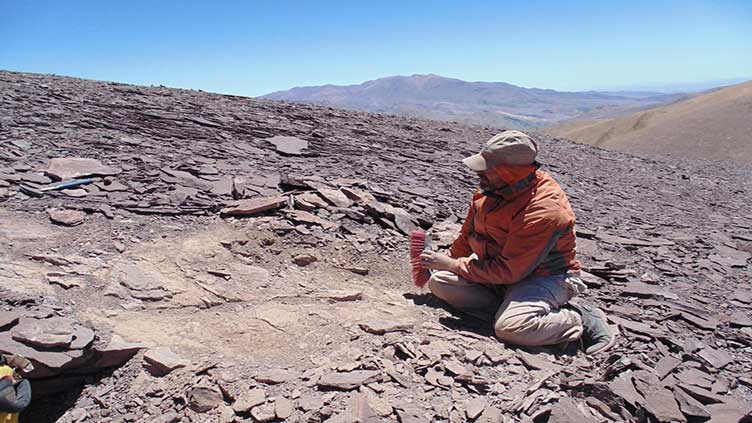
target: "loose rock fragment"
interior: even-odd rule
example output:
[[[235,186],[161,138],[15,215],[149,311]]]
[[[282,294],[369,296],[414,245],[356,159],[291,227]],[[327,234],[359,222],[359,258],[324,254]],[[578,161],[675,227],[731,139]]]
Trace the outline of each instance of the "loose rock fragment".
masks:
[[[286,398],[278,398],[275,402],[274,407],[275,405],[275,414],[278,419],[284,420],[288,418],[292,415],[294,407],[293,402]]]
[[[223,403],[223,397],[221,391],[215,386],[211,385],[193,386],[188,392],[189,404],[192,410],[202,413],[209,411],[217,407]]]
[[[86,216],[84,212],[76,210],[52,208],[47,210],[50,220],[54,223],[66,226],[74,226],[79,225],[84,222],[85,216]]]
[[[287,155],[301,155],[303,150],[308,149],[308,141],[306,141],[296,137],[286,136],[276,136],[265,140],[271,143],[276,147],[277,152]]]
[[[94,159],[86,158],[68,157],[70,158],[54,158],[50,160],[47,167],[44,172],[56,180],[64,180],[92,176],[113,176],[122,172],[120,168],[105,166],[99,161]]]
[[[287,204],[288,200],[284,197],[267,197],[265,198],[258,198],[232,201],[227,203],[225,208],[221,210],[222,215],[237,216],[258,214],[267,211],[282,208]]]
[[[149,349],[144,355],[144,359],[146,362],[146,367],[149,372],[156,376],[166,375],[176,369],[186,367],[189,363],[174,353],[167,347],[156,347],[158,348]]]
[[[320,378],[317,384],[319,387],[339,389],[342,390],[351,390],[360,387],[361,385],[376,381],[380,377],[380,372],[368,370],[356,370],[345,373],[330,373],[326,374]]]
[[[365,331],[373,334],[382,335],[391,332],[405,331],[409,330],[413,327],[413,323],[387,320],[373,320],[366,322],[362,322],[358,325]]]
[[[239,413],[244,413],[249,412],[252,408],[262,404],[266,402],[266,391],[262,389],[253,389],[248,392],[241,395],[236,402],[232,405],[233,410]]]

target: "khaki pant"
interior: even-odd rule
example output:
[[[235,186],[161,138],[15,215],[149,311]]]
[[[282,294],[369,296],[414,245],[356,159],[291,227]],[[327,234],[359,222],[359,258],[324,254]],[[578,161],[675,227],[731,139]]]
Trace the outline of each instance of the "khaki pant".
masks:
[[[436,271],[432,275],[427,285],[432,293],[456,308],[482,319],[493,321],[496,336],[506,342],[519,345],[534,346],[552,345],[579,339],[583,330],[581,318],[578,312],[568,308],[560,308],[572,298],[584,290],[585,286],[579,278],[563,275],[532,277],[511,285],[489,285],[471,282],[448,271]]]

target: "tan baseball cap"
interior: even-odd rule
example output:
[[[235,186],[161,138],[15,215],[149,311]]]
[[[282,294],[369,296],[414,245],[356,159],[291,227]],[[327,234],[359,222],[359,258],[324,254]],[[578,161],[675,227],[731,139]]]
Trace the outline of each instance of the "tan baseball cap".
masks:
[[[475,171],[484,171],[499,165],[528,165],[534,163],[538,150],[537,145],[529,135],[516,130],[507,130],[496,135],[489,139],[478,154],[463,159],[463,163],[471,169]]]

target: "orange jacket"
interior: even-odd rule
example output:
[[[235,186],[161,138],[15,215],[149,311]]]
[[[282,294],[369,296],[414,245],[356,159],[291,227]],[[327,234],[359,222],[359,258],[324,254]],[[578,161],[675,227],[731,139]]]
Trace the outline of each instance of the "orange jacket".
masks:
[[[460,261],[459,275],[473,282],[489,284],[513,284],[531,275],[578,274],[581,266],[575,256],[575,216],[565,193],[551,176],[532,166],[502,167],[492,169],[507,185],[488,194],[478,191],[474,194],[471,206],[459,236],[450,247],[450,255]],[[477,259],[470,257],[473,252],[477,255]]]

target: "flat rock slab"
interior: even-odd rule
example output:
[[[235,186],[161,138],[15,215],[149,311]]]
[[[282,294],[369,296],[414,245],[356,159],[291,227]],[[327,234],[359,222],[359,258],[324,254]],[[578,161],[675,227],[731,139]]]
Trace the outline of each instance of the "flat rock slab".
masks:
[[[676,244],[672,241],[659,239],[647,240],[629,238],[600,233],[596,233],[596,238],[607,243],[644,247],[648,247],[671,246]]]
[[[309,142],[296,137],[286,136],[276,136],[265,140],[276,146],[275,147],[277,152],[286,155],[301,155],[303,150],[308,148]]]
[[[288,200],[286,197],[266,197],[262,198],[246,199],[233,201],[226,203],[226,207],[221,210],[222,215],[235,216],[259,214],[266,211],[278,209],[283,207],[287,204]]]
[[[689,417],[692,417],[700,419],[706,419],[711,417],[709,412],[702,403],[698,401],[681,389],[675,389],[673,393],[676,400],[682,413]]]
[[[337,207],[343,208],[347,208],[353,205],[354,202],[346,195],[342,191],[334,189],[326,189],[322,188],[317,190],[320,195],[330,204]]]
[[[196,386],[191,388],[188,392],[189,405],[192,410],[202,413],[212,410],[222,404],[223,404],[223,395],[218,387],[211,385],[205,385],[203,386]]]
[[[560,399],[557,403],[553,405],[548,423],[594,423],[595,421],[591,418],[586,416],[582,413],[573,399],[568,397],[565,397]]]
[[[637,384],[645,399],[644,407],[660,422],[687,422],[686,418],[680,409],[671,391],[663,387],[651,385],[638,381]]]
[[[65,226],[74,226],[79,225],[84,222],[86,214],[84,212],[77,210],[55,208],[51,208],[46,210],[50,219],[53,223]]]
[[[19,313],[4,311],[0,311],[0,328],[2,328],[13,325],[17,323],[20,317]]]
[[[274,406],[269,404],[256,407],[251,410],[251,414],[255,422],[264,423],[273,421],[276,417],[276,414]]]
[[[659,286],[649,284],[641,282],[630,282],[621,288],[622,295],[641,297],[646,298],[656,296],[671,299],[678,300],[678,295],[668,292]]]
[[[321,298],[328,299],[339,302],[346,302],[362,300],[363,296],[363,292],[359,290],[337,290],[319,294],[318,297]]]
[[[234,411],[240,413],[245,413],[249,411],[254,407],[258,406],[266,402],[267,394],[265,390],[261,389],[253,389],[241,395],[238,399],[232,406]]]
[[[46,319],[21,318],[18,325],[11,330],[11,336],[15,340],[34,347],[45,348],[69,347],[74,339],[74,321],[70,319],[57,317]]]
[[[147,364],[147,368],[153,375],[158,376],[165,375],[179,368],[186,367],[189,363],[188,361],[183,359],[166,347],[156,347],[158,348],[149,349],[144,355],[144,359]]]
[[[0,332],[0,352],[8,354],[18,354],[28,359],[34,364],[35,368],[33,372],[23,375],[27,377],[42,378],[52,376],[59,374],[62,368],[69,366],[76,360],[77,355],[64,352],[48,351],[41,351],[25,344],[14,340],[11,336],[10,331]]]
[[[320,378],[317,384],[319,387],[343,390],[351,390],[356,389],[365,384],[378,380],[380,373],[379,371],[363,370],[356,370],[351,372],[341,373],[330,373],[325,375]]]
[[[295,373],[282,369],[275,369],[260,373],[254,377],[255,380],[262,383],[271,384],[279,384],[291,381],[296,379],[297,375]]]
[[[113,334],[106,346],[94,349],[100,357],[94,366],[102,368],[119,366],[125,363],[141,349],[145,348],[144,344],[127,342],[118,334]]]
[[[702,359],[715,368],[720,369],[733,362],[734,360],[732,356],[724,351],[710,347],[705,347],[697,353]]]
[[[373,334],[382,335],[389,332],[409,331],[413,326],[413,324],[409,322],[404,322],[388,320],[372,320],[370,321],[359,323],[360,328],[365,331]]]
[[[290,417],[294,410],[294,405],[292,401],[286,398],[277,398],[274,405],[275,409],[276,418],[284,420]]]
[[[98,160],[87,158],[54,158],[49,161],[46,169],[42,170],[55,180],[64,180],[92,176],[112,176],[121,173],[123,169],[104,165]]]

